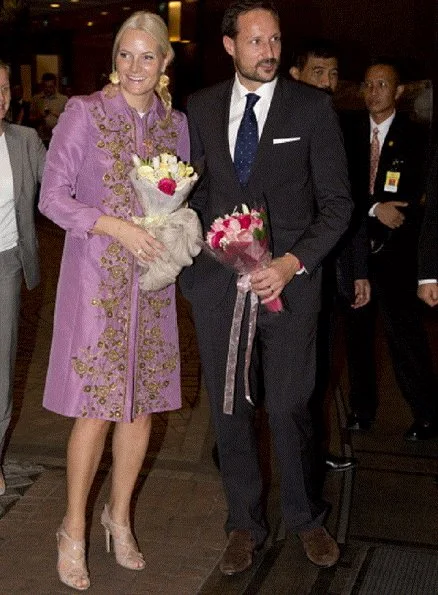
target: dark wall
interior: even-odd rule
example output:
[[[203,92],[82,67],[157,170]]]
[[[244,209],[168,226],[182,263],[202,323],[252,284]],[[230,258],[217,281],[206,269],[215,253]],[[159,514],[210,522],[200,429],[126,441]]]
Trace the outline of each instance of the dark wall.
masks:
[[[341,51],[341,78],[359,81],[369,59],[375,56],[395,57],[401,64],[406,78],[410,80],[432,79],[434,90],[434,127],[438,129],[438,0],[274,0],[280,14],[283,40],[282,69],[285,74],[289,68],[294,46],[302,39],[311,36],[320,36],[336,41]],[[200,15],[199,37],[201,78],[206,86],[233,75],[232,62],[223,49],[220,28],[221,18],[229,0],[198,0]]]

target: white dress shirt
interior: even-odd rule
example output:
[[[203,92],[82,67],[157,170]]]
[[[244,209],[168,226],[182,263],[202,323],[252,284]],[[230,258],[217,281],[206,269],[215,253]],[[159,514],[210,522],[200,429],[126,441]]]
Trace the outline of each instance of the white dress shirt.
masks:
[[[251,92],[242,85],[236,74],[232,92],[229,117],[229,126],[228,130],[230,153],[234,162],[234,153],[238,130],[246,107],[246,95]],[[260,98],[255,105],[253,109],[256,117],[258,128],[258,135],[260,140],[267,117],[277,81],[277,77],[272,81],[261,85],[254,93],[260,96]]]
[[[12,170],[10,162],[9,154],[4,133],[0,135],[0,252],[8,250],[16,246],[18,242],[18,232],[16,218]]]
[[[379,124],[375,123],[370,115],[370,145],[373,139],[374,129],[377,127],[378,131],[377,137],[379,142],[379,156],[390,127],[395,117],[395,110],[390,117]],[[368,215],[375,218],[375,209],[379,202],[375,202],[369,210]]]

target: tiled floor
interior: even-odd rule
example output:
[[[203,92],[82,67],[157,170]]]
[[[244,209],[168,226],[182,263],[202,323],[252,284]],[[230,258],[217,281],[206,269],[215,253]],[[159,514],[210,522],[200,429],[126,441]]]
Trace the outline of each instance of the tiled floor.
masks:
[[[385,347],[379,346],[380,407],[376,424],[369,434],[349,436],[339,430],[336,408],[333,402],[333,451],[353,447],[360,464],[355,473],[328,475],[325,487],[325,497],[333,505],[328,527],[344,542],[341,561],[336,568],[320,571],[308,563],[295,536],[285,536],[278,507],[278,482],[274,471],[268,511],[272,530],[271,539],[251,570],[238,577],[224,578],[216,567],[226,540],[222,529],[226,512],[219,475],[211,460],[212,437],[206,396],[200,385],[199,365],[193,328],[186,302],[179,300],[183,377],[184,406],[179,412],[155,416],[151,444],[136,494],[135,530],[147,562],[146,571],[137,573],[121,569],[106,552],[98,515],[108,492],[109,450],[105,454],[90,500],[90,519],[89,562],[92,581],[91,594],[153,594],[176,595],[252,593],[278,595],[371,593],[366,585],[372,585],[381,559],[387,575],[392,574],[385,557],[388,547],[414,561],[414,555],[433,560],[438,547],[438,441],[412,445],[403,441],[402,435],[411,422],[410,414],[395,385]],[[43,281],[40,287],[23,298],[19,355],[16,377],[14,423],[5,466],[8,489],[6,495],[0,498],[0,529],[0,593],[48,594],[72,592],[59,583],[55,571],[56,556],[54,534],[64,512],[65,448],[71,421],[41,409],[41,399],[49,348],[57,272],[62,244],[62,233],[43,219],[38,220],[43,268]],[[377,595],[405,595],[391,575]],[[428,314],[432,345],[438,347],[438,319],[435,314]],[[424,583],[429,591],[415,591],[415,582],[409,593],[427,595],[438,593],[438,584]],[[342,394],[346,392],[346,380],[343,374],[337,397],[343,422]]]

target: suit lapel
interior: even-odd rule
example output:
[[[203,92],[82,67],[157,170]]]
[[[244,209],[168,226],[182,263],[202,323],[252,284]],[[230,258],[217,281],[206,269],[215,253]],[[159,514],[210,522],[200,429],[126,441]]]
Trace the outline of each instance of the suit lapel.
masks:
[[[211,129],[220,131],[220,135],[212,135],[212,139],[216,139],[217,144],[215,152],[219,159],[223,160],[224,169],[228,169],[230,177],[234,178],[238,184],[237,176],[235,170],[233,160],[230,153],[229,144],[229,116],[232,90],[234,79],[228,81],[220,88],[216,99],[217,103],[217,109],[213,111],[217,120],[210,122]]]
[[[260,140],[256,156],[252,168],[248,186],[249,191],[253,194],[264,185],[266,174],[266,168],[272,158],[273,144],[273,139],[278,131],[282,129],[282,122],[292,119],[295,111],[295,98],[292,87],[284,84],[285,81],[280,77],[275,88],[270,107]]]
[[[15,132],[14,128],[4,121],[6,143],[10,157],[13,178],[14,196],[16,203],[20,195],[23,170],[23,165],[21,145],[19,135]]]
[[[263,164],[267,154],[272,150],[271,144],[272,144],[273,133],[278,119],[282,117],[281,103],[280,98],[280,81],[278,81],[274,91],[268,113],[254,161],[252,165],[251,172],[248,182],[248,190],[252,195],[263,186],[263,179],[265,172],[263,171]]]

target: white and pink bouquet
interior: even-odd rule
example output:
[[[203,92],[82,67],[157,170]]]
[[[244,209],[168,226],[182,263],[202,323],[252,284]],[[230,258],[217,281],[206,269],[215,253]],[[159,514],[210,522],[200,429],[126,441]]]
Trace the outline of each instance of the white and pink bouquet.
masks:
[[[187,198],[198,177],[191,165],[179,160],[173,155],[164,153],[145,161],[136,155],[133,156],[134,167],[129,175],[143,210],[143,217],[133,217],[134,222],[142,227],[165,245],[166,249],[162,257],[151,263],[138,262],[143,269],[140,277],[140,287],[144,290],[159,290],[174,282],[183,267],[192,264],[193,258],[200,252],[202,244],[202,232],[198,215],[191,209],[187,208]]]
[[[246,205],[242,205],[242,213],[235,210],[230,214],[215,219],[206,235],[206,243],[215,258],[224,264],[232,268],[241,276],[247,276],[258,269],[268,266],[271,260],[268,243],[267,224],[267,216],[264,210],[249,209]],[[279,312],[283,309],[281,300],[278,298],[264,305],[267,309],[273,312]]]
[[[250,293],[250,305],[247,342],[245,354],[244,375],[245,397],[252,404],[249,381],[249,372],[253,343],[255,335],[256,323],[259,300],[258,296],[251,291],[250,278],[251,273],[261,268],[269,266],[271,259],[268,242],[267,225],[267,216],[264,210],[249,209],[246,205],[242,205],[242,212],[237,211],[215,219],[206,235],[206,240],[205,244],[208,252],[224,265],[230,267],[238,273],[237,288],[237,294],[230,333],[225,383],[223,410],[225,414],[232,414],[234,407],[234,393],[241,329],[247,293]],[[278,298],[264,305],[270,312],[281,312],[283,308],[282,299]]]

